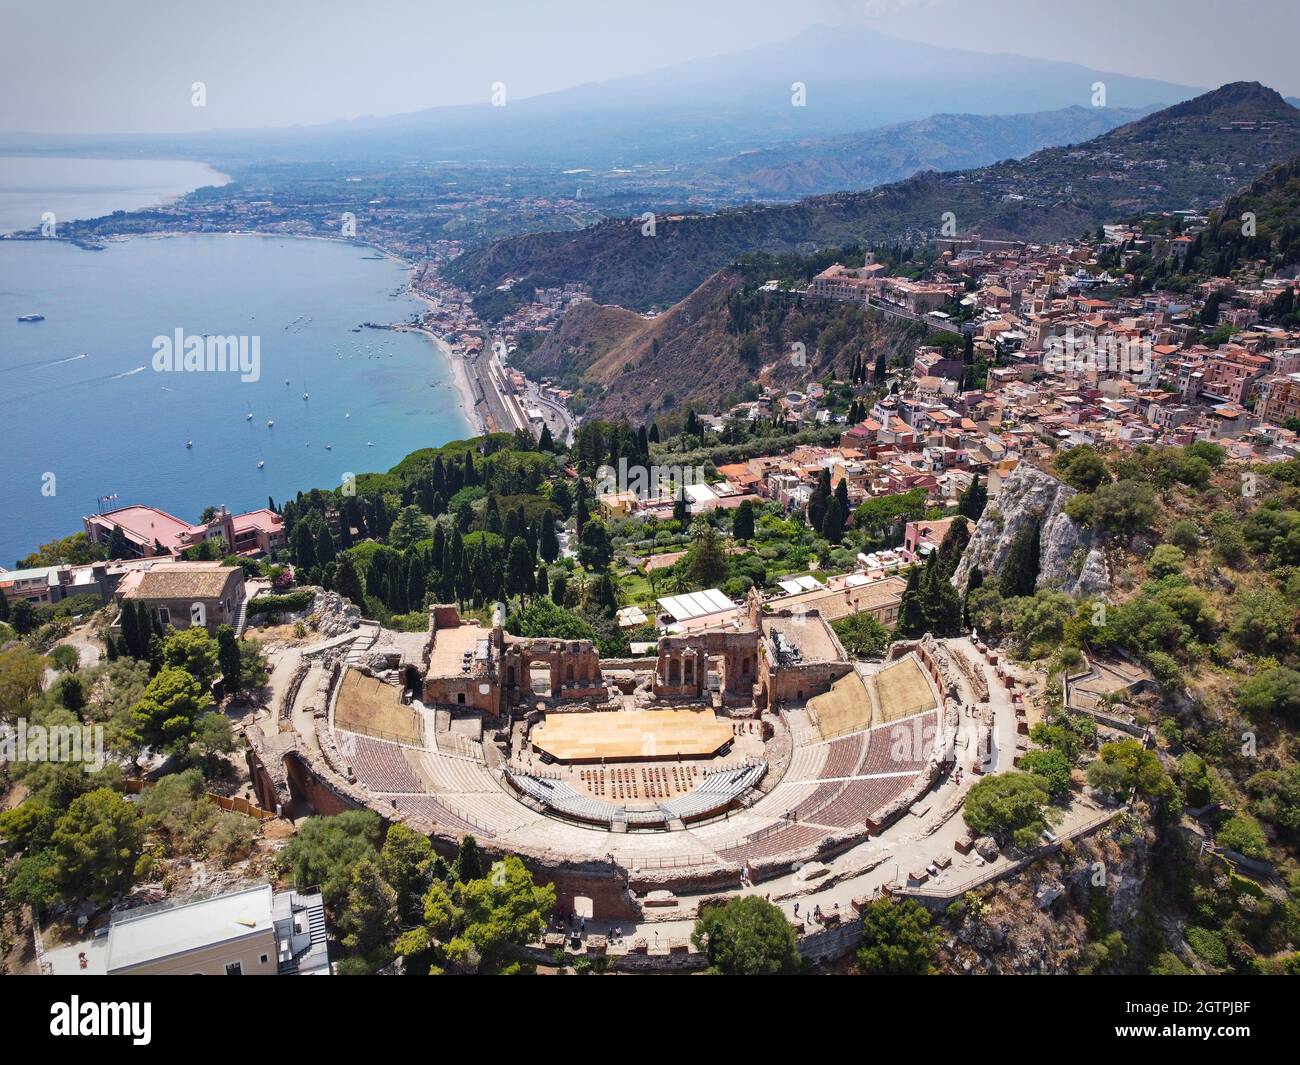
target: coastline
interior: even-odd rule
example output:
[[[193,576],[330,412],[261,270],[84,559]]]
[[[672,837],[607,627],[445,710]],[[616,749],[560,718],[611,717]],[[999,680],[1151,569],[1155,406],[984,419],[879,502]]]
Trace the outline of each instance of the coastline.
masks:
[[[151,232],[108,236],[102,239],[112,242],[124,242],[137,239],[158,240],[188,237],[258,237],[263,239],[321,241],[365,248],[405,267],[410,275],[418,265],[388,249],[363,240],[320,234],[289,234],[267,233],[253,230],[241,231],[194,232],[185,230],[163,230]],[[464,359],[454,354],[444,338],[423,326],[414,327],[404,323],[394,323],[389,328],[418,332],[427,338],[450,369],[452,389],[456,392],[461,411],[471,431],[470,436],[485,435],[489,432],[486,420],[475,399],[472,381]],[[415,289],[408,276],[404,293],[427,306],[432,306],[432,300]],[[68,238],[54,237],[58,242],[73,243]]]
[[[402,327],[408,331],[417,332],[426,337],[441,354],[451,369],[452,387],[457,393],[462,412],[469,423],[474,436],[485,435],[489,432],[485,417],[481,412],[475,399],[473,387],[466,360],[454,354],[445,340],[437,334],[423,326],[417,327]],[[415,298],[427,301],[427,298],[411,292]]]
[[[174,192],[161,193],[159,197],[137,206],[107,210],[102,213],[83,216],[75,214],[61,218],[61,222],[87,222],[109,217],[119,211],[131,215],[167,207],[202,189],[209,188],[220,188],[233,183],[234,178],[207,161],[198,159],[140,159],[117,156],[34,156],[12,151],[0,153],[0,159],[24,161],[32,160],[94,163],[98,162],[139,164],[144,163],[184,163],[203,168],[207,172],[199,176],[199,183]],[[38,225],[24,225],[14,229],[0,229],[0,237],[7,239],[22,239],[23,234],[37,232]],[[127,186],[111,191],[125,195],[135,192],[135,188]],[[75,241],[58,236],[49,239],[64,240],[75,245]],[[54,189],[56,194],[66,190]]]
[[[244,509],[314,486],[336,486],[340,469],[383,473],[415,450],[481,434],[483,419],[475,409],[474,366],[452,355],[455,343],[424,317],[427,304],[413,300],[400,308],[393,305],[408,295],[408,274],[397,255],[383,254],[388,264],[357,261],[384,253],[364,247],[343,251],[283,240],[275,245],[250,242],[130,244],[124,237],[102,265],[68,266],[64,248],[3,249],[7,265],[36,303],[19,294],[20,310],[42,309],[69,337],[94,335],[92,320],[71,315],[71,295],[63,315],[40,302],[59,289],[71,268],[91,279],[85,296],[98,300],[105,287],[96,280],[122,272],[115,262],[131,263],[132,276],[152,277],[159,267],[194,260],[215,264],[200,276],[228,283],[211,297],[213,312],[235,332],[258,329],[272,338],[297,311],[275,318],[280,295],[262,281],[243,303],[244,281],[222,265],[250,264],[251,276],[273,281],[280,263],[294,264],[297,277],[312,277],[315,262],[328,284],[330,313],[313,326],[321,342],[286,340],[285,355],[296,372],[262,372],[263,379],[332,377],[310,389],[317,418],[297,417],[314,406],[293,402],[285,413],[281,397],[292,390],[249,385],[252,406],[265,409],[255,424],[273,413],[277,427],[266,436],[234,429],[238,458],[216,461],[202,434],[223,423],[224,407],[209,420],[187,412],[207,409],[219,388],[200,388],[191,396],[176,395],[177,382],[145,374],[111,385],[97,383],[95,358],[50,372],[52,379],[77,388],[76,394],[89,408],[91,391],[110,387],[121,400],[159,412],[154,422],[176,423],[175,441],[194,436],[195,446],[146,464],[121,459],[86,472],[86,456],[69,447],[54,467],[29,418],[22,420],[6,471],[5,485],[17,494],[13,470],[58,470],[60,481],[89,478],[94,495],[112,491],[195,521],[199,508],[219,500]],[[14,560],[76,530],[85,511],[73,501],[75,493],[60,490],[57,505],[31,509],[0,536]],[[336,364],[335,347],[359,352],[368,344],[397,352],[395,365],[362,362],[364,355]],[[119,359],[121,345],[102,338],[96,342],[115,358],[99,375],[145,364],[149,358]],[[310,315],[316,285],[285,280],[285,291]],[[9,316],[5,339],[22,340],[31,334],[40,348],[48,341],[15,325]],[[152,453],[160,456],[173,444],[173,435],[154,427],[148,436],[163,438]],[[153,309],[145,304],[120,319],[128,331]],[[166,268],[171,290],[192,286],[183,272]],[[345,331],[368,320],[387,325],[394,332]],[[428,326],[426,338],[405,340],[395,332],[415,332],[417,324]],[[351,408],[351,420],[335,430],[332,418]],[[37,379],[23,371],[23,392],[38,389]],[[427,359],[451,361],[448,370],[428,367]],[[244,417],[244,393],[234,397],[239,418]],[[65,357],[61,338],[48,358]],[[332,441],[333,455],[319,454],[323,441]],[[22,361],[14,345],[6,364]],[[195,321],[192,332],[212,325]],[[377,451],[364,450],[371,438]]]

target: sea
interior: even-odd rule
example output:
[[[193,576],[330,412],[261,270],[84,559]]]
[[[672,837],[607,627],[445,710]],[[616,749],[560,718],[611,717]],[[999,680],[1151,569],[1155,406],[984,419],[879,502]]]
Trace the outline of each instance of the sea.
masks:
[[[314,239],[219,235],[186,235],[113,241],[97,252],[54,241],[0,241],[0,566],[10,567],[41,543],[81,530],[83,515],[130,504],[148,504],[195,523],[206,506],[224,504],[234,513],[290,498],[301,489],[338,487],[351,474],[388,470],[411,451],[471,435],[471,426],[461,408],[446,349],[421,333],[365,326],[408,322],[423,304],[403,292],[408,267],[363,245]],[[219,360],[170,359],[172,348],[208,344],[205,334],[242,341],[244,368],[218,369]],[[113,192],[84,189],[79,195],[109,204]],[[0,218],[11,211],[0,179]],[[26,314],[43,314],[43,321],[18,322]]]

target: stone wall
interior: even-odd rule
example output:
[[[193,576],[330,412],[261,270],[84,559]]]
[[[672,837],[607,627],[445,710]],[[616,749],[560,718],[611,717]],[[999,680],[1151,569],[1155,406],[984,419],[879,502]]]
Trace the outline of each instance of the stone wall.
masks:
[[[369,796],[363,789],[347,785],[342,781],[324,774],[299,750],[285,756],[284,765],[291,793],[309,804],[317,814],[332,815],[369,806]]]
[[[549,675],[549,698],[568,700],[595,699],[604,701],[608,695],[597,650],[590,640],[528,639],[511,637],[504,645],[500,670],[500,678],[506,706],[528,701],[532,697],[531,670],[535,663],[546,665]]]

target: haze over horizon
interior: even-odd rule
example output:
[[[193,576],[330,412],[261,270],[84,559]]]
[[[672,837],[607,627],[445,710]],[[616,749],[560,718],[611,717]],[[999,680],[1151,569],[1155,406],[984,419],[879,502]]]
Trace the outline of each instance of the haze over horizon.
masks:
[[[1284,51],[1300,27],[1300,9],[1288,0],[1258,0],[1240,48],[1223,48],[1222,6],[1209,0],[1155,0],[1141,5],[1105,0],[1084,7],[1047,9],[1031,0],[812,0],[794,9],[782,0],[726,0],[703,7],[677,0],[613,7],[590,0],[563,0],[544,8],[511,0],[492,0],[468,10],[453,4],[392,0],[361,16],[337,4],[287,0],[270,11],[244,0],[230,4],[231,16],[215,23],[205,14],[149,0],[132,0],[130,19],[111,9],[58,0],[37,10],[5,2],[6,35],[0,46],[0,131],[66,133],[175,133],[317,124],[487,101],[492,83],[503,82],[513,100],[657,70],[683,62],[780,43],[816,25],[852,24],[932,45],[1069,62],[1119,74],[1210,87],[1234,80],[1258,80],[1287,95],[1300,95],[1300,75]],[[191,106],[191,86],[198,80],[206,84],[206,107]],[[1181,31],[1179,48],[1158,47],[1175,23]]]

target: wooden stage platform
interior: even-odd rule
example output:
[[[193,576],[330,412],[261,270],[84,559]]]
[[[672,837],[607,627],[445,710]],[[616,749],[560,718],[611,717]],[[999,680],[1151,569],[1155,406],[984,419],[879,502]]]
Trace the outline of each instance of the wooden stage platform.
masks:
[[[532,745],[562,763],[624,762],[684,758],[704,758],[712,756],[734,738],[730,721],[718,718],[711,710],[666,709],[660,710],[553,714],[531,732]]]

